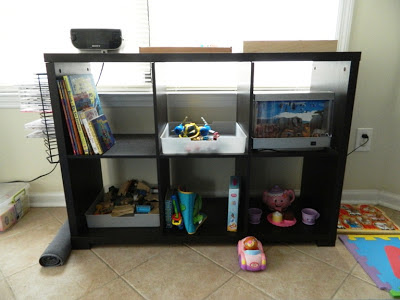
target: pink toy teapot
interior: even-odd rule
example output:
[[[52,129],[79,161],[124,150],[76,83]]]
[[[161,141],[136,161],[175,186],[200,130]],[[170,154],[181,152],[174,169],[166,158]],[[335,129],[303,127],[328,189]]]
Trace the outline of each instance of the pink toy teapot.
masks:
[[[289,190],[284,190],[277,185],[276,184],[273,188],[268,191],[264,191],[263,196],[263,202],[267,205],[270,210],[275,211],[283,212],[284,211],[288,208],[295,199],[295,194],[293,190],[287,189]]]

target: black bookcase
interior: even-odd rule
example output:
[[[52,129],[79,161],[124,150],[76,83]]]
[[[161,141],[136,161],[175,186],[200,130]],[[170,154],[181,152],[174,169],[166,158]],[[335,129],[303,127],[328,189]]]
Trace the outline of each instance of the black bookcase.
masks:
[[[257,53],[211,54],[121,54],[117,53],[99,54],[44,54],[46,63],[65,195],[73,249],[86,249],[96,244],[171,243],[189,242],[216,243],[235,243],[246,235],[255,235],[265,243],[284,242],[314,242],[322,246],[334,246],[336,239],[336,229],[342,190],[359,64],[361,53],[357,52],[333,53],[279,53],[261,54]],[[146,62],[151,64],[154,117],[154,134],[116,134],[117,144],[103,155],[81,156],[73,154],[57,88],[56,79],[63,74],[86,72],[90,62],[112,62],[125,63]],[[217,154],[167,155],[162,152],[160,135],[169,120],[166,89],[161,83],[156,66],[166,62],[237,62],[240,68],[240,80],[237,90],[237,111],[236,120],[248,137],[244,153],[232,154]],[[254,68],[255,63],[264,61],[279,62],[312,61],[311,90],[335,92],[331,148],[319,151],[291,151],[265,152],[253,150],[251,136],[252,129]],[[241,188],[238,227],[238,233],[226,232],[227,198],[203,199],[203,210],[209,217],[195,235],[189,235],[184,232],[166,230],[164,216],[164,199],[167,191],[171,184],[171,160],[183,160],[188,159],[234,159],[235,175],[241,176]],[[160,197],[160,227],[88,228],[85,213],[103,188],[103,180],[101,159],[114,159],[131,158],[148,158],[156,160],[158,185]],[[257,175],[251,166],[254,162],[271,159],[277,157],[299,157],[303,159],[303,163],[300,196],[293,206],[298,222],[292,227],[282,228],[269,224],[264,215],[260,225],[248,225],[247,209],[260,203],[261,197],[253,196],[251,189],[251,180]],[[314,207],[322,215],[315,226],[306,226],[301,221],[301,212],[302,207]]]

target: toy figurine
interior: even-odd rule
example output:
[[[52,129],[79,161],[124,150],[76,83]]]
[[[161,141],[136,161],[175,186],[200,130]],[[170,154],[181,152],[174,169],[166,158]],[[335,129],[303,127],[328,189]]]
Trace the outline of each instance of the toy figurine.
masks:
[[[182,122],[174,128],[173,132],[181,138],[189,138],[192,140],[196,141],[205,140],[209,140],[209,133],[213,134],[213,140],[217,140],[219,136],[218,132],[213,131],[210,126],[204,118],[202,116],[201,119],[203,120],[204,124],[203,126],[199,126],[196,124],[192,122],[184,123],[187,121],[188,117],[186,116]]]
[[[188,117],[186,115],[184,119],[179,125],[177,125],[174,129],[174,131],[176,135],[180,136],[184,130],[184,126],[183,123],[186,122],[186,121]]]
[[[266,269],[266,257],[261,242],[254,237],[250,236],[239,241],[237,246],[239,262],[240,268],[244,270],[251,271],[260,271]]]
[[[245,250],[257,250],[258,248],[258,242],[256,238],[252,236],[248,236],[250,237],[246,237],[243,241],[243,243]]]
[[[292,203],[295,199],[295,194],[293,190],[287,189],[289,190],[284,190],[277,185],[276,184],[273,188],[268,191],[264,191],[263,196],[263,202],[267,205],[270,210],[275,211],[284,212]]]

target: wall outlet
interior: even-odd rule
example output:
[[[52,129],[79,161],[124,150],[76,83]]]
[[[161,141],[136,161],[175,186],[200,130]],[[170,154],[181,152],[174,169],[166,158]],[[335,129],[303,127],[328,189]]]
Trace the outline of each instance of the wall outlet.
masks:
[[[370,151],[371,147],[372,138],[373,130],[372,128],[358,128],[357,131],[356,141],[355,144],[355,148],[360,147],[355,151]],[[362,137],[363,134],[367,134],[369,139],[367,143],[365,145],[361,146],[363,144],[367,141],[367,139]]]

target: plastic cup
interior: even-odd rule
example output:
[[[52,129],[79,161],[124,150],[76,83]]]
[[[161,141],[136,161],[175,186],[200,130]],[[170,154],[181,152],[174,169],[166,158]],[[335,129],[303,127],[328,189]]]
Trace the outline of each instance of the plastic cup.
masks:
[[[316,220],[320,217],[320,215],[315,209],[309,208],[305,208],[301,210],[302,214],[302,222],[307,225],[314,225]]]
[[[250,208],[248,209],[249,219],[249,223],[252,224],[259,224],[261,219],[262,211],[261,209],[257,208]]]

